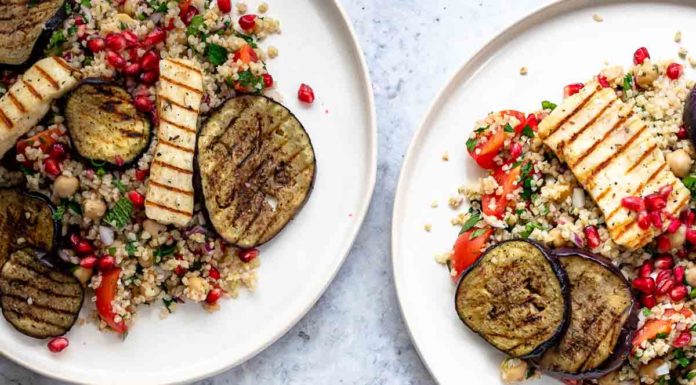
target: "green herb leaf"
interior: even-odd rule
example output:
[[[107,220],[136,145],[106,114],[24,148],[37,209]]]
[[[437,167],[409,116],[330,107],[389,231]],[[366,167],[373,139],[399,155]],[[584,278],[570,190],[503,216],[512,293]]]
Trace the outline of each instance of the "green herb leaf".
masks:
[[[524,238],[528,238],[535,229],[544,230],[543,226],[537,223],[533,222],[530,222],[525,225],[525,229],[524,231],[520,233],[520,236]]]
[[[472,214],[463,225],[459,233],[460,234],[464,233],[464,232],[468,231],[481,221],[482,217],[480,213],[476,212],[476,213]]]
[[[161,261],[163,257],[165,257],[170,256],[174,254],[177,248],[177,243],[172,243],[174,244],[160,246],[153,254],[155,258],[155,263],[159,264]]]
[[[114,179],[112,183],[123,195],[126,191],[126,187],[125,186],[120,179]]]
[[[467,139],[466,146],[469,152],[472,152],[476,146],[477,142],[477,139],[473,138]]]
[[[61,221],[65,213],[65,206],[61,205],[59,206],[58,206],[52,216],[54,221]]]
[[[625,92],[632,89],[633,82],[633,78],[631,74],[629,72],[624,78],[622,88],[624,92]]]
[[[122,230],[130,221],[133,210],[133,204],[129,199],[125,198],[120,198],[116,203],[113,208],[108,211],[104,217],[105,222],[111,225],[117,229]]]
[[[49,40],[49,44],[47,48],[48,52],[52,54],[58,55],[62,53],[62,46],[67,40],[62,30],[55,30],[52,34]]]
[[[23,165],[20,165],[20,171],[25,175],[31,175],[35,174],[35,172],[34,170]]]
[[[254,75],[250,70],[246,70],[238,73],[238,81],[239,85],[249,90],[255,91],[259,91],[264,88],[264,84],[263,77]]]
[[[97,176],[102,177],[106,174],[106,172],[104,168],[98,168],[96,171]]]
[[[257,45],[252,36],[246,35],[236,32],[235,35],[236,36],[243,39],[253,48],[257,48]]]
[[[173,299],[169,299],[163,298],[162,300],[164,304],[165,307],[170,314],[172,313],[172,309],[169,307],[175,302]]]
[[[530,162],[526,162],[522,167],[521,171],[521,175],[523,178],[529,176],[529,175],[533,168],[533,164]]]
[[[123,22],[120,22],[120,23],[119,27],[121,31],[125,31],[127,29],[127,25]]]
[[[556,104],[546,100],[541,102],[542,108],[545,109],[554,110],[557,106]]]
[[[69,27],[67,30],[69,36],[74,36],[77,31],[77,27],[73,25],[74,26]]]
[[[508,123],[504,126],[504,131],[510,133],[514,132],[514,130],[512,126]]]
[[[227,50],[223,47],[219,45],[212,43],[208,43],[206,50],[206,56],[209,62],[216,66],[223,64],[227,60],[228,54]]]
[[[691,371],[686,374],[686,378],[687,380],[691,380],[695,378],[696,378],[696,371]]]
[[[643,308],[642,310],[642,314],[646,317],[650,316],[652,313],[650,309],[648,308]]]
[[[195,15],[191,20],[191,21],[186,30],[186,34],[190,36],[191,35],[196,36],[200,34],[202,32],[200,28],[204,26],[204,17],[201,15]]]
[[[482,235],[486,232],[486,229],[484,228],[478,228],[480,229],[476,229],[471,235],[469,239],[471,240],[477,238]]]
[[[148,17],[145,14],[141,13],[137,15],[137,19],[141,21],[143,21]]]
[[[535,136],[533,129],[528,125],[526,125],[523,129],[522,134],[527,137],[532,138]]]
[[[490,126],[482,126],[484,127],[480,127],[476,129],[475,128],[475,133],[481,133],[489,129]]]
[[[92,6],[91,1],[92,0],[80,0],[80,4],[84,7],[86,7],[90,8]]]
[[[111,247],[107,249],[108,253],[113,256],[115,256],[115,255],[117,251],[116,247]]]
[[[137,249],[136,243],[132,242],[126,243],[125,250],[129,257],[130,256],[134,256]]]
[[[696,195],[696,174],[691,174],[682,179],[682,181],[687,188],[692,192],[692,195]]]
[[[664,339],[668,337],[669,335],[669,333],[660,333],[656,335],[656,339]]]
[[[81,216],[83,213],[81,206],[76,202],[72,200],[70,200],[66,202],[65,206],[71,211],[75,214]]]
[[[64,8],[66,13],[68,14],[72,14],[73,11],[71,3],[68,1],[67,0],[64,4]]]

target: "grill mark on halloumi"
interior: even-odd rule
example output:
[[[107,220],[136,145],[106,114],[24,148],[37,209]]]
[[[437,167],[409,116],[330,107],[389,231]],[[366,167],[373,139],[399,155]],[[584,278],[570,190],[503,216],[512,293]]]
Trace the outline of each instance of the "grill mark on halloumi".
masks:
[[[197,133],[197,129],[192,129],[188,127],[179,124],[160,117],[160,121],[172,126],[183,131],[184,131],[195,134]]]
[[[177,167],[177,166],[164,162],[160,160],[156,160],[152,163],[175,171],[177,171],[186,174],[193,175],[193,171],[185,169]]]
[[[667,166],[666,164],[663,164],[654,171],[647,180],[640,183],[637,187],[634,192],[627,196],[641,196],[648,182],[652,180],[665,170]],[[622,209],[620,205],[607,215],[605,221],[609,222],[618,211]]]
[[[160,76],[160,80],[162,80],[173,85],[186,89],[198,95],[203,95],[203,92],[200,90],[185,84],[169,78],[164,76]]]
[[[547,138],[553,136],[556,131],[562,127],[568,122],[580,111],[589,103],[601,88],[600,86],[596,86],[594,90],[575,108],[563,119],[553,128],[553,130],[548,133]]]
[[[13,105],[22,113],[26,113],[28,111],[27,110],[23,104],[17,98],[11,90],[9,90],[6,94],[9,98]]]
[[[160,188],[165,189],[179,193],[186,195],[193,196],[195,192],[181,189],[153,180],[149,180],[148,183],[149,183]]]
[[[570,168],[573,168],[581,163],[591,154],[595,151],[597,147],[612,135],[618,129],[622,128],[626,121],[633,115],[633,110],[629,114],[619,119],[610,130],[607,131],[599,141],[595,141],[591,147],[579,157],[575,163],[569,165]]]
[[[1,119],[7,128],[12,129],[14,126],[12,120],[9,119],[3,109],[0,106],[0,121]]]
[[[60,66],[67,71],[72,74],[78,72],[77,70],[73,68],[69,65],[62,59],[59,58],[55,56],[50,57]]]
[[[166,140],[162,138],[158,138],[158,143],[162,144],[169,147],[179,150],[192,154],[195,152],[194,150],[171,142]]]
[[[647,150],[646,150],[634,164],[626,171],[626,174],[628,174],[632,171],[639,165],[649,156],[653,154],[653,153],[657,148],[657,144],[655,143]]]
[[[171,104],[186,110],[197,114],[199,113],[199,110],[182,104],[175,101],[163,95],[158,95],[158,99],[159,98],[163,100],[167,103]]]
[[[191,212],[178,209],[167,206],[157,202],[149,201],[151,200],[146,200],[145,205],[150,205],[158,208],[164,210],[174,213],[179,214],[186,216],[188,216],[192,215],[192,210]]]
[[[585,183],[590,189],[594,188],[594,183],[593,181],[597,174],[612,163],[616,159],[633,144],[642,133],[647,129],[647,125],[643,125],[633,136],[616,151],[601,163],[593,169],[589,170],[587,181]]]
[[[42,67],[37,64],[34,67],[39,74],[55,89],[59,91],[60,87],[56,80],[51,77],[49,73],[45,71]]]
[[[612,187],[610,186],[607,188],[595,198],[596,203],[598,203],[608,194],[612,191]]]
[[[571,146],[575,142],[577,138],[585,132],[588,128],[593,127],[599,118],[603,116],[606,111],[615,105],[618,99],[614,99],[609,103],[602,108],[596,115],[581,128],[571,135],[571,137],[563,141],[559,144],[559,148],[563,148],[567,146]]]
[[[201,70],[195,67],[191,66],[179,61],[180,60],[169,59],[168,62],[183,68],[197,73],[202,76],[202,74]]]
[[[28,82],[26,82],[23,78],[19,80],[21,81],[21,82],[32,95],[40,101],[44,101],[44,97]]]

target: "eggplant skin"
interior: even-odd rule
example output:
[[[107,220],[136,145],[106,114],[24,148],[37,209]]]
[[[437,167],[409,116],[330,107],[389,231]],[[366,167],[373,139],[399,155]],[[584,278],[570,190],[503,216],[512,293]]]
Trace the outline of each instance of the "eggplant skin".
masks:
[[[536,242],[523,239],[512,239],[489,247],[479,259],[462,274],[456,290],[455,299],[455,308],[462,322],[497,349],[515,358],[528,359],[538,357],[550,347],[556,344],[567,328],[570,314],[569,280],[557,258]]]
[[[684,106],[683,115],[683,120],[684,124],[687,129],[691,141],[695,146],[696,144],[696,84],[690,91],[687,96]]]
[[[47,197],[38,193],[28,193],[15,189],[0,189],[0,267],[4,263],[12,252],[21,248],[31,247],[50,253],[56,248],[60,232],[60,224],[53,219],[55,208]],[[21,239],[22,243],[17,242]]]
[[[9,323],[22,333],[28,336],[40,339],[63,335],[69,331],[76,321],[84,301],[84,290],[81,284],[74,276],[45,265],[37,259],[35,253],[30,249],[22,249],[13,253],[0,271],[0,304],[2,308],[3,315]]]
[[[618,269],[603,257],[577,249],[558,249],[553,252],[564,266],[570,279],[572,304],[570,324],[567,331],[558,344],[550,349],[540,358],[534,361],[538,368],[547,374],[562,380],[590,380],[600,378],[620,368],[625,362],[631,350],[631,343],[637,327],[639,304],[633,294],[629,283]]]
[[[48,45],[52,34],[56,29],[61,28],[67,14],[65,7],[66,0],[28,0],[24,1],[0,1],[0,70],[13,70],[17,71],[26,69],[34,63],[44,57],[44,51]]]
[[[79,85],[65,98],[63,105],[65,120],[77,158],[87,161],[91,161],[103,163],[113,169],[121,169],[131,166],[146,152],[150,144],[152,135],[152,125],[148,117],[138,111],[135,107],[131,97],[126,90],[108,80],[97,78],[88,78],[81,81]]]
[[[267,97],[252,95],[246,95],[231,99],[216,111],[203,126],[198,139],[195,164],[196,182],[204,199],[204,209],[209,221],[221,237],[235,246],[246,249],[261,245],[276,236],[302,208],[310,196],[316,175],[316,162],[314,150],[309,136],[300,122],[287,108]]]

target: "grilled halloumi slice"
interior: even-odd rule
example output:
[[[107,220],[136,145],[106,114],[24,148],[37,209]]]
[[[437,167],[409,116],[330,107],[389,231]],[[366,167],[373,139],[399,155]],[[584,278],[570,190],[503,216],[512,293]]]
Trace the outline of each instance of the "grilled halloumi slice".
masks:
[[[196,141],[198,115],[203,95],[203,75],[197,64],[193,61],[174,59],[165,59],[160,62],[160,78],[157,88],[157,105],[160,122],[158,132],[155,154],[151,167],[150,178],[148,184],[145,204],[147,217],[164,224],[173,224],[184,227],[192,218],[194,206],[193,173],[193,163]]]
[[[53,101],[61,97],[76,86],[80,77],[79,72],[61,58],[57,57],[48,57],[37,62],[20,77],[0,99],[0,158],[13,147],[18,139],[37,124],[49,110]]]
[[[632,112],[632,107],[620,100],[613,89],[603,88],[594,81],[589,83],[578,93],[568,98],[539,124],[538,134],[560,159],[567,163],[578,180],[593,198],[603,213],[611,237],[618,244],[633,250],[643,246],[663,231],[653,228],[644,231],[637,224],[637,214],[622,207],[621,200],[628,196],[644,196],[655,192],[667,184],[674,188],[667,202],[666,212],[676,216],[689,202],[690,192],[671,171],[646,122]]]

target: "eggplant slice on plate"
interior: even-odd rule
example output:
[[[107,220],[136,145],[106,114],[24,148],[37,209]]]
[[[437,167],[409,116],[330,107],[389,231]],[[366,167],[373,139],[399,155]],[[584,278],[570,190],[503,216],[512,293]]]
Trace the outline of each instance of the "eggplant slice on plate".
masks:
[[[579,250],[569,249],[554,250],[569,277],[571,289],[571,320],[566,332],[557,345],[549,349],[536,363],[541,370],[559,379],[578,380],[599,378],[619,368],[624,362],[630,352],[632,339],[637,326],[639,306],[632,293],[630,285],[619,270],[602,257]]]
[[[46,252],[51,252],[56,244],[59,231],[58,223],[53,220],[54,209],[47,197],[37,193],[27,193],[14,189],[0,189],[0,267],[7,260],[12,252],[19,249],[28,247],[42,250]]]
[[[315,156],[310,139],[302,125],[287,108],[266,97],[249,95],[234,98],[225,103],[203,126],[197,145],[197,166],[207,214],[216,231],[227,241],[241,248],[250,248],[266,242],[275,236],[294,216],[301,209],[311,192],[315,175]]]
[[[64,7],[65,0],[13,0],[11,1],[0,1],[0,68],[19,68],[27,66],[41,57],[53,31],[61,26],[66,14]]]
[[[0,272],[0,302],[4,316],[17,330],[26,335],[36,338],[47,338],[63,335],[69,331],[77,319],[84,300],[84,291],[79,281],[71,275],[56,270],[44,264],[37,259],[35,253],[30,249],[24,249],[14,252],[3,266]]]
[[[460,319],[472,330],[498,349],[513,357],[520,358],[530,358],[539,356],[548,348],[556,343],[566,330],[570,313],[570,305],[568,279],[557,258],[536,243],[525,240],[510,240],[491,247],[462,275],[456,291],[455,306]]]
[[[128,92],[122,88],[105,80],[93,78],[89,78],[82,81],[78,88],[68,95],[65,105],[65,113],[66,123],[74,148],[80,157],[95,162],[106,163],[112,166],[119,167],[132,164],[146,151],[150,143],[151,133],[151,124],[148,118],[137,110]]]

